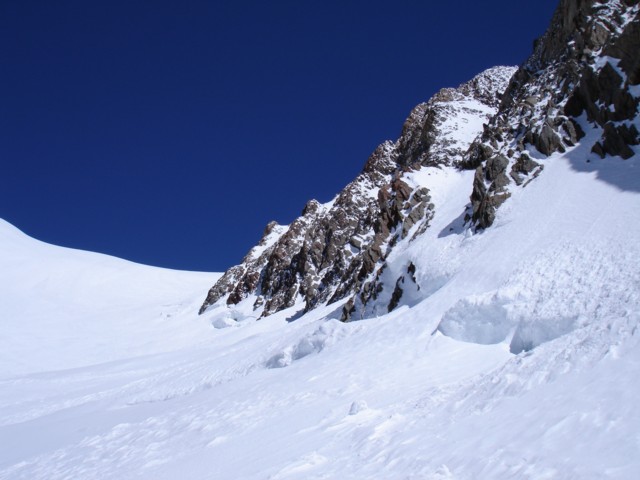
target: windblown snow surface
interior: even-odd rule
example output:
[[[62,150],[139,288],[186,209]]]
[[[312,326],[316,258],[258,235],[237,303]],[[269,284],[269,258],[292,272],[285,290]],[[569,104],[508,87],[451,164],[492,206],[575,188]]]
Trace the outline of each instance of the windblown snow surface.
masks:
[[[0,479],[131,479],[640,479],[640,213],[640,157],[598,159],[579,145],[566,153],[536,160],[544,164],[544,173],[500,207],[494,226],[477,234],[462,225],[473,173],[423,167],[412,179],[430,188],[436,212],[429,231],[415,240],[399,244],[388,260],[392,277],[414,262],[419,290],[406,289],[399,309],[347,324],[339,322],[339,303],[300,315],[298,306],[258,321],[244,305],[212,308],[197,317],[198,306],[216,275],[170,271],[137,265],[101,255],[53,247],[28,238],[4,222],[0,224]]]

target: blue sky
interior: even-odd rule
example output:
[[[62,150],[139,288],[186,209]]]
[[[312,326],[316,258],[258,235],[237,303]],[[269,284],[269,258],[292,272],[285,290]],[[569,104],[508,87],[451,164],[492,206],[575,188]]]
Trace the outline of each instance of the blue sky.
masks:
[[[533,40],[545,31],[557,0],[502,0],[442,2],[412,1],[95,1],[5,1],[0,2],[0,167],[0,216],[34,237],[55,244],[102,252],[143,263],[181,269],[220,271],[238,262],[258,239],[268,220],[289,223],[312,197],[326,202],[355,176],[379,142],[396,138],[410,109],[443,87],[456,86],[492,65],[521,64],[531,52]]]

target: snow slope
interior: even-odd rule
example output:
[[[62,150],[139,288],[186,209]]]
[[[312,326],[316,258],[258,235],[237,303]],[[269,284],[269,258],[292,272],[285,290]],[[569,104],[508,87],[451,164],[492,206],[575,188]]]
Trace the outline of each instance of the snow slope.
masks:
[[[140,265],[104,255],[49,245],[30,238],[0,218],[0,346],[0,375],[5,376],[50,370],[64,369],[116,360],[126,357],[172,350],[203,341],[212,334],[193,314],[193,302],[200,300],[201,293],[218,274],[176,271]]]
[[[502,205],[493,227],[477,235],[461,226],[472,173],[429,167],[412,174],[415,182],[428,186],[436,206],[431,228],[419,238],[399,244],[388,261],[392,279],[411,262],[416,263],[419,292],[406,291],[397,310],[346,324],[338,321],[341,304],[318,308],[300,317],[297,306],[258,321],[240,306],[210,309],[201,317],[194,316],[211,275],[154,269],[99,255],[53,247],[29,239],[5,223],[0,225],[2,332],[0,402],[0,479],[308,479],[312,478],[471,479],[632,479],[640,476],[640,411],[637,407],[640,367],[640,217],[639,154],[626,162],[616,158],[600,159],[576,147],[565,154],[536,159],[545,165],[545,173]]]

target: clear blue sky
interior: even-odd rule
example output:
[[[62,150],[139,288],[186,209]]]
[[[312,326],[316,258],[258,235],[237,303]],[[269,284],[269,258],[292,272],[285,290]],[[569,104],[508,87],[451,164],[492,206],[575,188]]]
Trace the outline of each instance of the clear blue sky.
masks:
[[[268,220],[288,223],[299,214],[308,198],[327,201],[359,172],[368,156],[381,141],[397,138],[408,111],[442,87],[458,85],[491,65],[521,64],[531,52],[533,39],[545,32],[557,0],[417,1],[135,1],[55,1],[1,0],[0,11],[0,216],[34,237],[55,244],[102,252],[143,263],[173,268],[220,271],[236,263],[259,238]]]

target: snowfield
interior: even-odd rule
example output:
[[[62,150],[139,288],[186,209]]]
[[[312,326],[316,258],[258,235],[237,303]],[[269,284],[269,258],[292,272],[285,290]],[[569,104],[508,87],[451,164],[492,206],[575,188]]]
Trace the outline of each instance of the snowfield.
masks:
[[[390,279],[414,262],[419,290],[407,290],[394,312],[375,311],[370,319],[340,323],[340,303],[299,315],[301,305],[256,321],[248,300],[232,308],[214,306],[198,317],[197,309],[218,274],[178,272],[137,265],[106,256],[45,245],[27,237],[6,223],[0,224],[0,479],[371,479],[640,479],[640,331],[640,157],[601,159],[576,147],[564,154],[535,159],[545,166],[543,174],[500,207],[494,226],[476,235],[462,225],[473,173],[427,167],[412,174],[414,181],[430,188],[436,212],[430,228],[419,238],[399,244],[388,258]]]
[[[0,218],[0,314],[1,323],[0,376],[6,376],[71,368],[172,350],[193,345],[211,335],[210,329],[188,316],[201,299],[201,291],[220,275],[197,272],[183,272],[139,265],[109,256],[48,245],[30,238]]]

